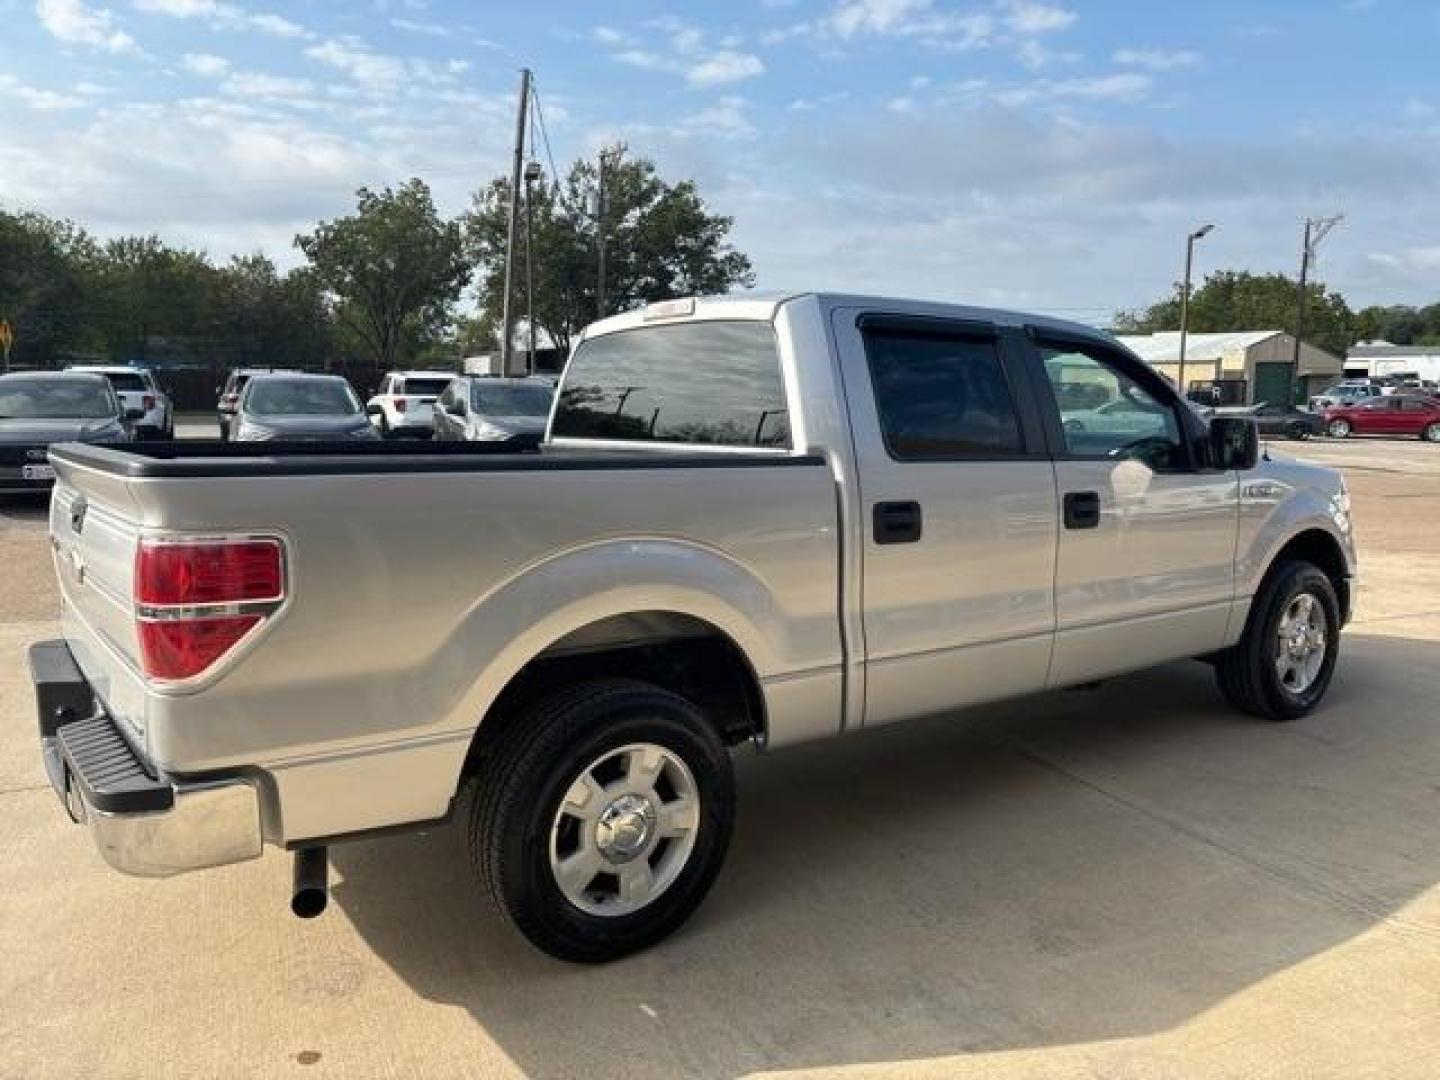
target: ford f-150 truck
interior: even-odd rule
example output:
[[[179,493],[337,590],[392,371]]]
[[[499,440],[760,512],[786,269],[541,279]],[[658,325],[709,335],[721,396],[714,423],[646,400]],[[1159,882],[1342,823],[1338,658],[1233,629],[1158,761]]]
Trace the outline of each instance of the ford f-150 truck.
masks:
[[[258,857],[267,844],[295,852],[295,911],[324,909],[326,846],[385,830],[436,823],[463,807],[477,873],[508,918],[541,949],[570,960],[603,961],[657,942],[691,914],[717,876],[736,812],[729,751],[746,743],[770,750],[1194,657],[1214,664],[1222,694],[1243,712],[1288,721],[1313,710],[1330,684],[1356,571],[1346,488],[1335,471],[1260,459],[1250,420],[1199,418],[1161,377],[1106,335],[1071,323],[993,310],[842,295],[671,300],[589,326],[568,360],[540,453],[503,453],[481,444],[184,443],[58,447],[50,529],[63,599],[63,638],[32,649],[41,745],[53,786],[116,869],[159,876]],[[1065,415],[1123,400],[1129,421],[1121,427],[1067,425]]]

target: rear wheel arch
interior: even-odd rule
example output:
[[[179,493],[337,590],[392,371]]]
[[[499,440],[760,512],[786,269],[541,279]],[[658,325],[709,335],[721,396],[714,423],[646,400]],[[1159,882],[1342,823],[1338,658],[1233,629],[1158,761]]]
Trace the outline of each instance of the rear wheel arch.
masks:
[[[628,612],[595,619],[561,635],[531,657],[508,678],[481,717],[466,756],[460,779],[462,783],[477,773],[491,751],[503,743],[506,732],[523,721],[535,703],[566,687],[604,678],[622,678],[664,689],[696,705],[725,744],[731,747],[752,739],[763,743],[768,725],[761,681],[751,658],[730,634],[713,622],[682,611],[656,609]]]

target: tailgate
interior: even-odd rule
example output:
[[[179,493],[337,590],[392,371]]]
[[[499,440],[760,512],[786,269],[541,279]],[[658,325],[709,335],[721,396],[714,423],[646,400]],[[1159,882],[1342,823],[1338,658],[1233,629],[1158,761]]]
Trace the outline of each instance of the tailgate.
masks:
[[[57,479],[51,503],[49,524],[55,568],[61,591],[63,631],[80,668],[117,720],[125,720],[135,731],[143,731],[144,691],[138,672],[139,647],[131,597],[140,526],[123,480],[73,466],[63,459],[55,460]]]

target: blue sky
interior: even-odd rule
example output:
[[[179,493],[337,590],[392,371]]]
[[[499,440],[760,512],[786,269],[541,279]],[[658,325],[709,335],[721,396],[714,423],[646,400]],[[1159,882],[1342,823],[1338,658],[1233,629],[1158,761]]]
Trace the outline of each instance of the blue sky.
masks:
[[[292,235],[349,208],[354,188],[424,177],[447,212],[459,211],[477,184],[505,170],[518,67],[533,67],[554,154],[560,164],[618,137],[673,178],[695,177],[713,207],[736,218],[734,241],[754,259],[762,288],[846,288],[1033,308],[1098,321],[1163,294],[1179,273],[1185,233],[1208,220],[1218,226],[1197,251],[1197,267],[1295,271],[1303,217],[1343,211],[1348,217],[1323,247],[1319,274],[1357,303],[1440,300],[1440,5],[1399,0],[1322,0],[1185,4],[1023,0],[740,0],[724,4],[490,4],[435,0],[0,0],[0,204],[74,217],[102,234],[150,231],[221,257],[259,249],[293,264]]]

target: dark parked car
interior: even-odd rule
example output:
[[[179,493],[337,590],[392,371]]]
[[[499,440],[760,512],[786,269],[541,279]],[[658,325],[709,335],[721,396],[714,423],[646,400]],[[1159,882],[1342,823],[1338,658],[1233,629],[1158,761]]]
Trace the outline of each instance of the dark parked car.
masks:
[[[264,374],[251,377],[240,397],[232,423],[231,437],[234,441],[307,440],[346,439],[377,440],[381,437],[371,424],[357,396],[347,381],[341,376],[313,374]]]
[[[1259,403],[1253,406],[1239,407],[1224,407],[1213,410],[1212,415],[1248,417],[1254,419],[1260,435],[1277,435],[1299,440],[1323,433],[1325,420],[1319,414],[1296,407],[1277,404]]]
[[[224,386],[218,389],[217,411],[221,438],[227,440],[230,436],[230,428],[235,416],[240,398],[249,380],[254,376],[260,374],[288,374],[297,373],[290,369],[258,368],[246,368],[231,371]]]
[[[1427,441],[1440,442],[1440,399],[1395,393],[1355,405],[1327,409],[1324,414],[1327,434],[1336,437],[1346,437],[1352,434],[1362,435],[1379,434],[1419,436]]]
[[[48,460],[48,446],[66,442],[128,442],[133,436],[129,425],[144,416],[143,410],[125,411],[109,381],[103,375],[72,373],[14,373],[0,376],[0,493],[17,493],[50,489],[56,476]]]
[[[462,376],[453,380],[436,402],[432,415],[435,439],[445,440],[520,443],[538,443],[545,430],[555,390],[546,379]]]

